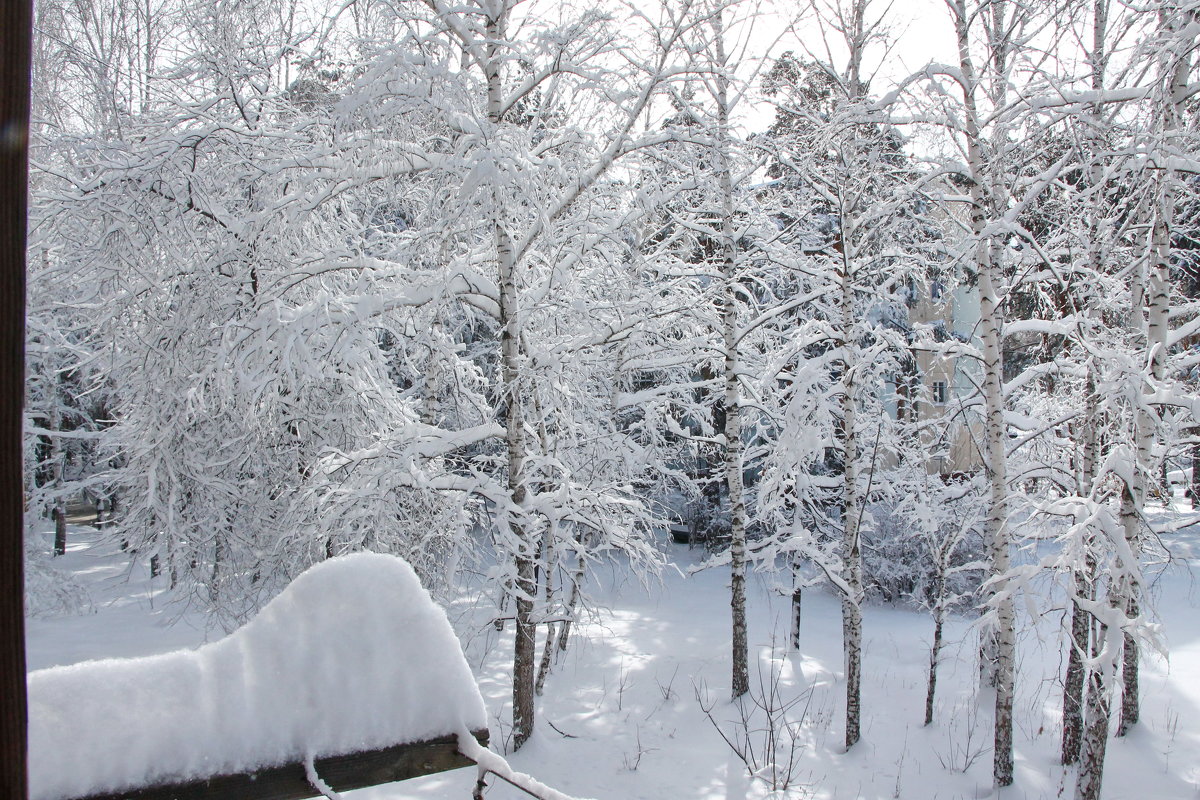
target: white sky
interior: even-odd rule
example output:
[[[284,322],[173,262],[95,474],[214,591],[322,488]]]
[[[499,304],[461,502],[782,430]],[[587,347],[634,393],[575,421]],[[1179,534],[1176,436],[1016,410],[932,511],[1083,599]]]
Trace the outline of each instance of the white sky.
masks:
[[[897,82],[931,61],[957,63],[957,53],[951,20],[943,0],[874,0],[868,14],[868,19],[876,19],[886,11],[892,46],[889,52],[880,44],[868,51],[866,70],[873,73],[872,90],[875,95],[886,93]],[[789,50],[805,57],[829,61],[831,51],[835,68],[845,66],[845,50],[836,48],[836,34],[831,35],[828,52],[808,0],[762,0],[758,5],[758,13],[751,15],[748,1],[741,22],[730,26],[730,35],[741,47],[732,51],[743,57],[742,76],[748,79],[766,67],[760,63],[763,57],[773,58]],[[771,121],[773,113],[769,105],[746,102],[739,113],[748,131],[762,130]],[[747,100],[752,101],[758,86],[757,81]],[[837,0],[818,0],[824,4]]]

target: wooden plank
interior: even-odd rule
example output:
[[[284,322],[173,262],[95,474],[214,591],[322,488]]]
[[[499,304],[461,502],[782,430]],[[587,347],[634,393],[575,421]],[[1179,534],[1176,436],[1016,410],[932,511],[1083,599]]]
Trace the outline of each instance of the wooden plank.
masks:
[[[32,11],[31,0],[3,0],[0,4],[0,796],[8,800],[24,800],[27,795],[27,709],[24,642],[23,517],[24,512],[21,445],[24,384],[24,310],[27,209],[27,141],[30,110],[30,67]]]
[[[419,777],[457,768],[472,766],[474,762],[459,753],[455,735],[346,755],[316,758],[314,763],[318,776],[333,789],[340,792]],[[78,800],[297,800],[320,796],[308,781],[302,762],[256,770],[246,774],[216,776],[203,780],[89,796]],[[472,734],[485,747],[489,738],[488,730],[477,730]]]

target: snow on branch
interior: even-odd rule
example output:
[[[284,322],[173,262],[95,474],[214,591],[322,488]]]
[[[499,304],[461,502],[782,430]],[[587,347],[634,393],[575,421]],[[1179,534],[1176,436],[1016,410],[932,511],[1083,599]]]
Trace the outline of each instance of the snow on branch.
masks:
[[[466,728],[458,733],[459,750],[463,755],[473,760],[479,765],[481,780],[488,773],[494,774],[533,797],[543,800],[577,800],[538,781],[527,774],[514,770],[503,757],[482,746]]]

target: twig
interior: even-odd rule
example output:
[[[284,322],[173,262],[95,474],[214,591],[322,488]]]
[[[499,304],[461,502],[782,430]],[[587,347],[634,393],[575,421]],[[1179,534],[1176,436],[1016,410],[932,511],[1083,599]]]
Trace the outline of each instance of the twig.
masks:
[[[552,721],[547,718],[545,718],[546,723],[558,733],[565,738],[571,739],[580,738],[576,735],[566,733],[557,727]]]

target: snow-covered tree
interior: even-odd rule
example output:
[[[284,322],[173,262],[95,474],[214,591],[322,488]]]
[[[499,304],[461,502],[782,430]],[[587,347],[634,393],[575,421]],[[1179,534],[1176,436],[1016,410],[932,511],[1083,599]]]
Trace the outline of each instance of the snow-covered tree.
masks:
[[[898,420],[888,414],[888,378],[900,372],[911,331],[906,305],[910,285],[922,284],[931,232],[921,217],[922,179],[903,151],[902,138],[885,113],[871,103],[868,60],[881,42],[886,20],[874,13],[867,1],[830,4],[818,19],[848,54],[844,66],[787,55],[777,61],[766,82],[778,109],[772,135],[763,143],[772,150],[778,192],[790,196],[788,219],[794,264],[811,295],[801,314],[808,319],[795,327],[767,379],[779,384],[763,391],[778,402],[777,426],[768,449],[763,508],[789,536],[784,549],[816,561],[841,595],[846,664],[846,747],[860,739],[862,609],[865,598],[862,548],[870,501],[885,486],[879,475],[898,450],[893,446]],[[836,530],[832,538],[820,529]]]
[[[995,691],[994,779],[999,787],[1012,784],[1012,738],[1016,635],[1011,568],[1013,495],[1010,471],[1010,425],[1016,421],[1018,430],[1037,431],[1037,423],[1015,414],[1007,397],[1031,376],[1013,378],[1027,371],[1005,367],[1006,338],[1018,334],[1020,327],[1005,327],[1008,310],[1003,299],[1016,291],[1042,257],[1037,236],[1023,227],[1019,218],[1040,198],[1065,164],[1061,158],[1030,174],[1023,168],[1018,141],[1029,107],[1026,99],[1045,88],[1049,48],[1027,48],[1030,36],[1045,35],[1055,42],[1062,32],[1050,24],[1054,9],[1005,0],[980,3],[952,0],[946,4],[955,35],[958,57],[954,65],[931,64],[924,70],[944,128],[957,154],[945,165],[966,184],[965,196],[946,191],[944,199],[965,207],[960,264],[974,279],[978,305],[979,407],[982,427],[981,460],[990,484],[990,508],[984,528],[991,574],[986,586],[985,644],[981,653],[981,671]],[[954,95],[947,91],[943,81],[954,84]]]

